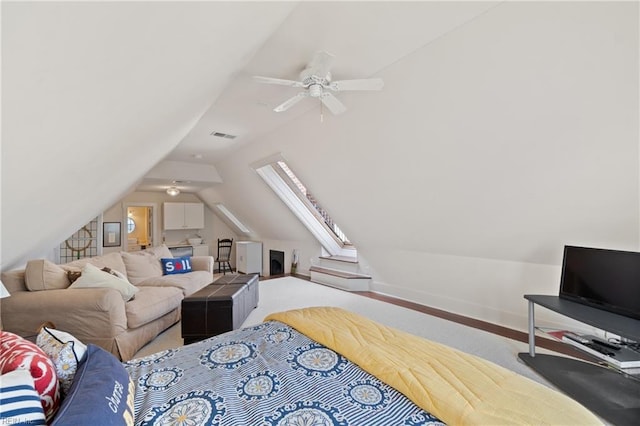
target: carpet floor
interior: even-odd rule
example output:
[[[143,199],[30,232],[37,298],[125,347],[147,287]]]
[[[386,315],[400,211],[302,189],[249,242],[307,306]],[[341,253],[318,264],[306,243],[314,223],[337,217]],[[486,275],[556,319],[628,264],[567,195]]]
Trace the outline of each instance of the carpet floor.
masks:
[[[520,352],[528,352],[528,346],[524,343],[395,305],[293,277],[284,277],[260,281],[259,286],[260,301],[258,306],[243,323],[243,327],[259,324],[269,313],[312,306],[329,306],[340,307],[357,313],[389,326],[448,345],[452,347],[488,360],[553,388],[547,381],[521,362],[516,355]],[[163,350],[182,346],[181,326],[178,322],[144,347],[135,355],[136,359]],[[536,350],[541,353],[551,353],[544,350]]]

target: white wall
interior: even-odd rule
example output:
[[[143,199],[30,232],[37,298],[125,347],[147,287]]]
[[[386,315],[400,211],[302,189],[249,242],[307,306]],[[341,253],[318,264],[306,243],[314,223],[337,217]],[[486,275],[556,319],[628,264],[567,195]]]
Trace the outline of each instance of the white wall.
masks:
[[[315,240],[291,241],[265,239],[263,242],[263,276],[269,276],[270,269],[269,252],[271,250],[284,252],[284,273],[290,273],[293,254],[294,249],[298,252],[299,259],[296,274],[310,276],[309,270],[312,261],[318,258],[321,254],[322,248]]]
[[[639,250],[638,83],[638,6],[632,3],[578,2],[507,2],[402,59],[378,74],[386,81],[381,93],[346,93],[341,96],[349,111],[337,117],[326,115],[321,124],[317,109],[242,149],[217,167],[225,183],[214,194],[243,216],[263,239],[309,240],[309,234],[247,165],[280,151],[297,174],[335,218],[375,271],[374,289],[447,310],[524,330],[527,311],[523,293],[557,294],[563,245],[571,244]],[[543,312],[538,315],[543,322],[557,320]]]
[[[261,241],[263,250],[263,276],[269,276],[269,250],[285,251],[285,272],[289,274],[293,249],[298,249],[300,260],[298,273],[309,275],[310,258],[317,258],[321,250],[321,246],[276,195],[249,165],[264,154],[260,149],[246,149],[235,153],[229,160],[216,166],[225,184],[199,191],[198,196],[218,214],[214,204],[222,202],[252,232],[248,235],[237,233],[235,241]],[[235,266],[235,243],[232,255],[232,266]],[[226,223],[218,217],[221,222]]]
[[[2,2],[2,207],[2,248],[1,269],[10,269],[34,257],[38,257],[131,191],[142,177],[180,142],[221,92],[231,75],[239,71],[296,4],[284,2]]]

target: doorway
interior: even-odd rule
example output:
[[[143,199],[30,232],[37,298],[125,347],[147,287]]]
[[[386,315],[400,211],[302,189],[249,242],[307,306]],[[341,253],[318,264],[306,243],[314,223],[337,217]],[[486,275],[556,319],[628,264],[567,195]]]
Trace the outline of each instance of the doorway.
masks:
[[[140,204],[129,204],[125,206],[125,217],[124,221],[125,227],[125,251],[139,251],[155,245],[154,237],[155,235],[155,205]]]

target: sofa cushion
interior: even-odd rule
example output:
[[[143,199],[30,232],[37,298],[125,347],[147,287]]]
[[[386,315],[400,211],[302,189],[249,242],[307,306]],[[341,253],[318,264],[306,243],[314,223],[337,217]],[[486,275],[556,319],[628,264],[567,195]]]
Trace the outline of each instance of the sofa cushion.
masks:
[[[122,252],[121,255],[126,268],[126,273],[128,278],[131,283],[136,285],[148,278],[162,276],[162,267],[159,259],[151,253],[147,252],[140,252],[132,253]]]
[[[9,293],[12,294],[19,291],[28,291],[25,282],[25,269],[13,269],[15,270],[4,271],[0,274],[0,278],[3,284]]]
[[[126,280],[119,277],[103,271],[91,264],[87,264],[83,267],[81,277],[76,280],[69,288],[90,288],[103,287],[112,288],[120,292],[124,301],[130,300],[138,292],[138,288],[134,286]]]
[[[162,245],[146,249],[142,252],[154,254],[153,255],[158,259],[165,258],[172,258],[173,256],[171,252],[168,247],[164,244],[162,244]]]
[[[56,289],[63,289],[69,287],[70,283],[65,269],[45,259],[28,260],[25,270],[25,283],[28,290],[32,291],[36,291]]]
[[[146,286],[169,287],[175,287],[180,289],[185,297],[192,294],[209,284],[213,283],[213,274],[207,271],[193,271],[185,274],[169,275],[149,278],[137,284],[139,288]]]
[[[118,251],[100,256],[78,260],[61,265],[61,267],[67,270],[74,269],[81,269],[88,263],[93,265],[101,269],[105,267],[118,271],[126,275],[127,271],[121,255]]]
[[[125,306],[127,319],[127,325],[129,329],[140,327],[170,312],[180,306],[183,296],[182,291],[174,287],[140,287],[135,299],[127,302]]]

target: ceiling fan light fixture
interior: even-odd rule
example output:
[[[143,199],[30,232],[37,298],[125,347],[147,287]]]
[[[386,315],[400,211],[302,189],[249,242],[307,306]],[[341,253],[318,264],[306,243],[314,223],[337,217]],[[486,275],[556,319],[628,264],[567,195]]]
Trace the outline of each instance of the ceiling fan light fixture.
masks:
[[[260,83],[273,84],[306,89],[274,108],[275,113],[285,111],[306,97],[319,98],[326,107],[334,114],[339,114],[345,111],[346,107],[330,92],[353,91],[375,91],[383,89],[384,83],[381,78],[373,78],[332,81],[332,76],[330,70],[334,56],[326,52],[321,51],[316,53],[313,59],[300,74],[300,81],[260,76],[253,76],[254,81]]]
[[[321,97],[323,92],[322,90],[322,86],[319,84],[312,84],[309,88],[309,95],[312,97]]]
[[[172,187],[167,188],[166,193],[171,196],[177,196],[179,193],[180,195],[180,190],[175,186],[170,186]]]

